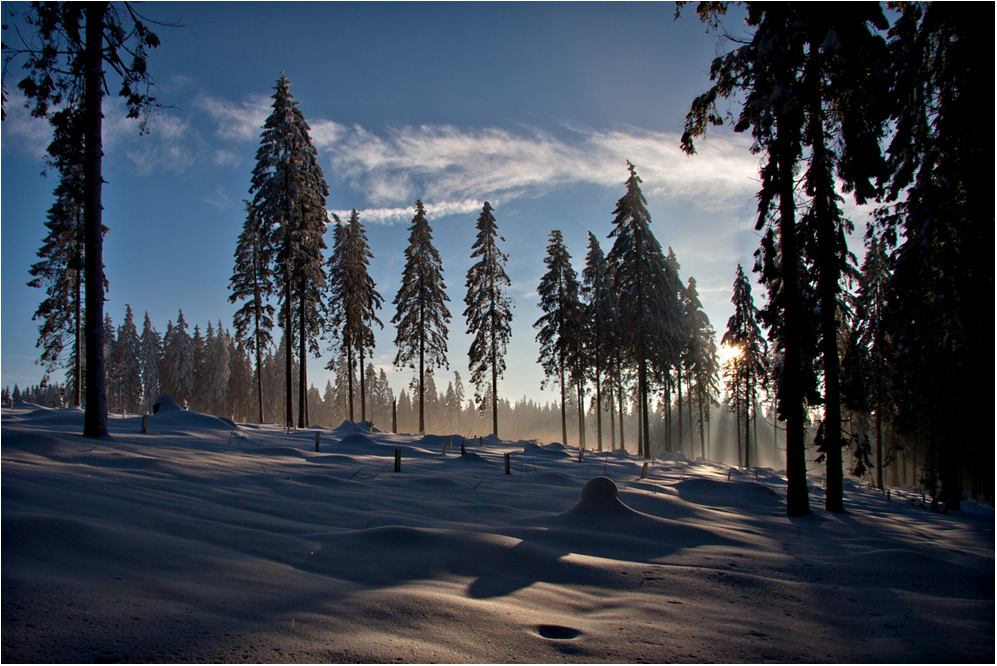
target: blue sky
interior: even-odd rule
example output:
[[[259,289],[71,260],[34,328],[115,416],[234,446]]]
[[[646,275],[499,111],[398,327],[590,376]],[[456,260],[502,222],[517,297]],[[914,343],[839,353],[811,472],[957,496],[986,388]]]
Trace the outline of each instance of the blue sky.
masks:
[[[453,319],[450,328],[450,366],[468,380],[463,298],[475,220],[485,199],[492,203],[505,245],[515,304],[513,334],[500,396],[554,399],[553,391],[542,392],[533,324],[540,315],[536,294],[550,229],[560,229],[580,273],[590,230],[609,251],[612,210],[624,191],[627,159],[636,165],[658,240],[678,254],[683,282],[694,276],[714,328],[725,329],[736,264],[749,268],[759,239],[753,228],[758,157],[749,154],[750,139],[719,129],[699,145],[700,155],[688,158],[678,148],[684,116],[693,98],[707,87],[710,61],[725,45],[707,33],[688,8],[677,22],[671,3],[191,3],[141,3],[146,17],[183,26],[157,28],[162,44],[148,60],[162,108],[143,137],[114,100],[105,104],[104,222],[109,228],[104,253],[110,287],[105,308],[118,325],[130,303],[140,324],[146,310],[161,334],[180,308],[191,325],[219,321],[231,329],[228,283],[262,123],[268,114],[274,80],[284,70],[307,121],[330,187],[329,211],[360,210],[375,257],[370,270],[386,302],[375,357],[398,391],[412,377],[410,371],[392,372],[394,330],[390,325],[415,198],[425,202],[443,260]],[[43,368],[35,365],[37,324],[30,319],[44,293],[24,286],[42,238],[56,176],[41,177],[48,124],[28,117],[15,90],[19,71],[13,68],[7,82],[9,98],[2,142],[2,385],[39,382]],[[320,387],[325,386],[327,353],[309,364],[309,378]],[[27,10],[27,3],[3,3],[5,22],[11,10]]]

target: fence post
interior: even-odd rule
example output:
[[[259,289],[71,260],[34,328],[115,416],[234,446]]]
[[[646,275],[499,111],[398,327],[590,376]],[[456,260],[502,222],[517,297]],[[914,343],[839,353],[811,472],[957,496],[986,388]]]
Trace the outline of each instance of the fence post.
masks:
[[[642,471],[639,478],[642,479],[646,478],[647,474],[648,464],[647,462],[644,462],[642,466]]]
[[[319,452],[320,450],[320,433],[316,431],[315,436],[315,452]]]
[[[401,453],[400,449],[395,448],[395,456],[394,469],[395,473],[399,473],[401,468]]]
[[[148,414],[143,415],[141,430],[141,433],[147,433],[148,415]]]
[[[504,453],[504,470],[506,475],[511,475],[510,466],[510,453]]]

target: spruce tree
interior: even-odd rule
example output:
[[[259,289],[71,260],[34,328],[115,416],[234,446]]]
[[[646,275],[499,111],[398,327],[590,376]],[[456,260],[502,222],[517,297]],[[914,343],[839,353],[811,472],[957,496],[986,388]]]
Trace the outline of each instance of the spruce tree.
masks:
[[[727,329],[720,343],[737,351],[732,356],[728,379],[728,389],[734,397],[734,408],[739,426],[743,423],[743,438],[738,433],[739,455],[738,465],[742,463],[740,456],[740,442],[744,442],[744,467],[750,467],[750,423],[756,402],[759,385],[763,383],[766,372],[767,348],[758,323],[758,311],[752,298],[750,282],[744,274],[742,267],[738,264],[731,302],[736,312],[728,319]]]
[[[191,337],[187,332],[187,324],[180,309],[176,325],[170,325],[164,338],[164,357],[163,362],[165,379],[164,392],[169,394],[179,406],[188,410],[193,395],[194,363],[194,346]]]
[[[671,279],[661,247],[650,228],[650,218],[640,186],[641,181],[632,163],[628,162],[629,177],[626,182],[627,192],[617,203],[613,230],[609,236],[616,239],[607,259],[613,269],[615,291],[619,309],[620,335],[625,357],[637,370],[637,404],[640,416],[641,455],[650,459],[649,436],[649,410],[650,378],[652,369],[673,367],[680,350],[678,334],[681,326],[682,315],[674,286],[677,277]]]
[[[582,292],[584,299],[584,318],[588,321],[589,370],[595,385],[596,396],[597,450],[601,452],[603,448],[602,418],[603,406],[603,378],[613,366],[616,351],[615,347],[618,315],[613,287],[612,278],[607,261],[596,236],[589,231],[589,241],[585,267],[582,274]],[[609,410],[612,416],[612,404]]]
[[[548,270],[542,277],[537,290],[539,297],[538,307],[545,313],[532,325],[538,330],[536,338],[540,348],[538,362],[543,367],[545,375],[544,384],[554,379],[560,387],[561,423],[562,443],[567,444],[565,396],[567,376],[572,360],[580,356],[584,340],[581,328],[584,320],[579,295],[580,288],[570,255],[564,245],[561,231],[555,230],[550,233],[550,241],[544,262]],[[579,433],[581,448],[583,433],[581,429]]]
[[[448,323],[452,317],[446,303],[450,300],[445,291],[441,258],[432,241],[432,230],[428,223],[422,201],[417,199],[415,216],[410,227],[409,245],[405,251],[406,261],[399,290],[394,300],[397,312],[391,323],[397,326],[395,344],[398,348],[394,363],[397,366],[407,365],[417,371],[419,380],[418,392],[419,406],[419,434],[425,434],[424,391],[424,376],[429,369],[448,367],[447,352]]]
[[[104,356],[106,364],[107,398],[109,410],[113,412],[120,410],[120,360],[116,343],[116,331],[109,313],[105,313],[103,330],[104,348]]]
[[[162,355],[162,339],[155,329],[147,311],[144,318],[143,329],[140,339],[140,362],[142,381],[143,409],[147,412],[151,411],[153,402],[158,395],[160,386],[160,367]]]
[[[744,105],[734,125],[735,131],[751,130],[759,150],[764,152],[756,228],[766,230],[759,259],[763,280],[768,284],[773,315],[768,323],[784,360],[778,379],[779,415],[786,423],[787,473],[787,513],[792,516],[806,515],[810,509],[806,482],[805,393],[801,283],[802,266],[796,206],[796,171],[802,152],[804,108],[794,100],[792,92],[798,85],[799,72],[805,56],[805,44],[799,31],[795,6],[748,4],[747,24],[755,29],[750,42],[714,60],[711,69],[712,88],[694,100],[686,121],[682,144],[687,154],[695,153],[694,139],[705,135],[708,125],[722,125],[726,118],[717,111],[717,100],[745,93]],[[698,10],[703,21],[717,24],[722,8],[703,4]]]
[[[103,333],[105,279],[103,269],[102,178],[102,101],[108,88],[106,67],[114,72],[122,83],[118,95],[124,99],[128,117],[137,118],[156,102],[150,93],[152,81],[147,69],[146,50],[159,46],[159,39],[145,24],[131,5],[125,4],[123,10],[107,2],[34,3],[25,21],[34,29],[31,42],[9,52],[7,60],[25,54],[28,75],[17,85],[32,103],[32,116],[49,118],[57,132],[71,125],[73,135],[81,138],[82,150],[78,163],[82,176],[85,311],[85,349],[88,357],[85,366],[86,409],[84,419],[84,437],[107,437],[107,393]],[[50,154],[57,160],[66,155]]]
[[[354,371],[360,378],[361,420],[367,420],[364,364],[366,352],[373,350],[375,343],[373,326],[383,327],[375,312],[381,308],[383,301],[368,270],[369,262],[373,257],[358,212],[353,209],[349,220],[345,226],[336,225],[333,251],[328,260],[329,320],[333,334],[338,337],[346,353],[349,370],[347,374],[349,398],[349,419],[354,422],[354,391],[353,387]]]
[[[274,292],[273,273],[271,258],[270,235],[262,228],[250,202],[245,201],[246,218],[236,246],[234,268],[230,284],[229,302],[246,301],[234,314],[235,337],[239,340],[244,340],[247,350],[255,355],[255,368],[256,399],[259,423],[265,422],[263,391],[262,364],[263,354],[272,343],[272,335],[274,308],[268,299]]]
[[[883,467],[885,458],[883,450],[883,422],[891,423],[894,411],[892,379],[894,373],[893,364],[895,353],[888,328],[888,292],[892,271],[892,260],[881,238],[870,229],[866,239],[866,250],[860,274],[858,294],[859,345],[863,348],[865,360],[864,369],[864,378],[872,411],[875,418],[875,452],[876,484],[879,489],[883,489]]]
[[[290,83],[282,72],[275,87],[273,110],[265,122],[252,178],[253,212],[272,249],[275,281],[280,300],[280,318],[288,343],[285,350],[285,427],[294,425],[292,368],[293,364],[293,332],[298,332],[299,394],[305,395],[307,378],[306,357],[308,351],[318,352],[316,340],[323,323],[324,306],[321,299],[326,280],[322,259],[326,221],[325,204],[328,188],[308,132],[309,127],[289,90]],[[305,427],[307,419],[306,402],[299,404],[299,427]]]
[[[83,372],[83,247],[82,176],[78,164],[60,165],[64,171],[55,190],[56,201],[49,210],[45,225],[49,231],[38,254],[40,261],[34,264],[28,273],[33,277],[28,286],[45,289],[46,295],[31,319],[41,321],[37,346],[43,350],[38,363],[45,365],[48,374],[60,364],[67,340],[70,346],[67,377],[71,404],[77,406],[81,404]]]
[[[697,429],[700,437],[701,455],[706,458],[706,443],[712,405],[716,405],[719,392],[719,365],[715,331],[712,326],[699,298],[696,279],[690,277],[686,288],[687,318],[691,331],[689,356],[692,385],[689,401],[695,404]]]
[[[467,333],[473,337],[469,352],[469,366],[472,383],[476,386],[475,397],[479,405],[483,405],[486,399],[490,402],[492,415],[492,434],[498,437],[498,404],[497,391],[498,379],[504,374],[506,349],[510,338],[513,302],[505,293],[511,282],[504,269],[508,256],[497,247],[497,241],[505,241],[498,233],[492,206],[486,201],[476,223],[477,234],[470,257],[478,260],[467,272],[464,316],[467,323]]]
[[[118,328],[117,337],[118,373],[120,392],[120,409],[129,413],[138,413],[141,409],[142,388],[141,365],[141,343],[134,320],[134,316],[130,305],[126,305],[126,312],[122,325]]]
[[[890,291],[889,331],[896,349],[894,378],[900,431],[924,436],[928,446],[923,480],[950,509],[958,508],[965,478],[973,495],[994,492],[994,452],[988,420],[979,416],[991,412],[989,394],[978,387],[990,385],[993,362],[991,299],[995,286],[989,242],[993,235],[993,217],[990,209],[993,187],[987,168],[987,142],[979,140],[988,130],[973,90],[990,77],[988,57],[982,57],[993,38],[986,24],[971,6],[955,3],[912,3],[903,7],[890,32],[894,132],[888,150],[892,174],[887,183],[890,206],[879,218],[889,244],[896,245]]]

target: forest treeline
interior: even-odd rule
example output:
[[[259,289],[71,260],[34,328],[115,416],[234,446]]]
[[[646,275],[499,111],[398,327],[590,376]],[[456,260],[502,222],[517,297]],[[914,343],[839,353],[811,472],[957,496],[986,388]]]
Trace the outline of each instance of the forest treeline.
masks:
[[[993,274],[987,255],[992,222],[978,133],[980,121],[967,90],[989,75],[982,49],[993,41],[970,7],[957,3],[745,4],[747,34],[710,66],[711,87],[692,102],[681,143],[690,156],[711,126],[731,123],[735,132],[750,132],[761,160],[757,227],[761,240],[753,268],[766,300],[756,308],[743,267],[733,267],[735,310],[720,341],[699,303],[695,280],[680,281],[678,259],[655,238],[634,164],[615,210],[608,254],[592,234],[580,280],[559,230],[551,231],[535,326],[546,380],[560,386],[560,439],[568,440],[568,406],[574,401],[579,446],[585,447],[587,411],[597,420],[595,448],[604,448],[605,417],[613,440],[629,436],[644,457],[686,446],[707,456],[711,415],[721,399],[735,416],[739,463],[751,466],[759,420],[776,413],[784,430],[789,514],[802,515],[810,511],[807,472],[814,462],[826,467],[826,509],[841,512],[846,460],[853,474],[871,473],[882,488],[884,468],[899,455],[910,461],[919,482],[947,508],[957,508],[964,491],[993,497],[994,463],[987,412],[992,353],[987,334]],[[227,348],[254,391],[252,417],[304,428],[331,404],[352,420],[368,420],[385,404],[381,375],[367,374],[385,302],[367,270],[374,257],[356,209],[345,222],[326,212],[328,189],[305,119],[282,72],[260,138],[230,285],[234,334],[208,324],[203,345]],[[136,118],[153,105],[144,52],[159,42],[133,11],[105,3],[33,5],[28,23],[37,29],[40,46],[17,49],[29,74],[17,85],[53,128],[49,163],[61,175],[32,282],[48,294],[40,308],[42,363],[58,367],[68,342],[72,403],[86,405],[85,435],[106,435],[107,400],[119,399],[108,357],[123,342],[103,316],[100,204],[100,102],[105,65],[124,81],[120,94]],[[400,291],[393,300],[397,366],[415,371],[409,395],[419,433],[440,416],[425,409],[439,394],[426,378],[448,367],[449,299],[424,206],[416,201]],[[497,384],[505,372],[513,306],[495,212],[486,201],[477,220],[463,302],[474,407],[499,435],[502,410]],[[845,198],[879,207],[867,229],[861,266],[847,245],[854,226],[841,209]],[[311,400],[307,368],[324,346],[333,356],[327,367],[338,372],[331,399]],[[712,29],[722,32],[727,3],[699,3],[696,14]],[[175,381],[192,383],[194,375],[169,363]],[[213,388],[202,395],[208,409],[219,408]]]

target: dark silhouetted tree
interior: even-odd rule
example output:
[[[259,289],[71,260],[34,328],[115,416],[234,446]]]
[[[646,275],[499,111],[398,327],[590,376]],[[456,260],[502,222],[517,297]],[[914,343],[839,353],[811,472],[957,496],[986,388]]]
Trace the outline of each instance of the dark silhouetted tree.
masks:
[[[504,269],[507,256],[497,247],[497,240],[505,240],[498,234],[493,209],[486,201],[476,224],[478,232],[472,248],[471,259],[479,259],[467,272],[464,316],[467,322],[467,333],[473,336],[469,352],[469,364],[472,382],[476,388],[475,396],[479,405],[483,405],[486,397],[490,399],[492,415],[492,434],[498,436],[498,407],[497,388],[498,380],[505,372],[505,352],[511,335],[512,301],[506,294],[506,289],[512,284]]]
[[[398,349],[394,363],[397,367],[407,364],[418,372],[419,434],[425,434],[425,395],[424,376],[429,369],[448,367],[447,348],[448,324],[452,316],[446,304],[450,300],[445,291],[441,258],[433,243],[432,234],[422,202],[417,199],[415,216],[410,227],[409,245],[405,251],[406,262],[402,275],[401,285],[394,301],[397,312],[391,323],[398,325],[395,343]]]

